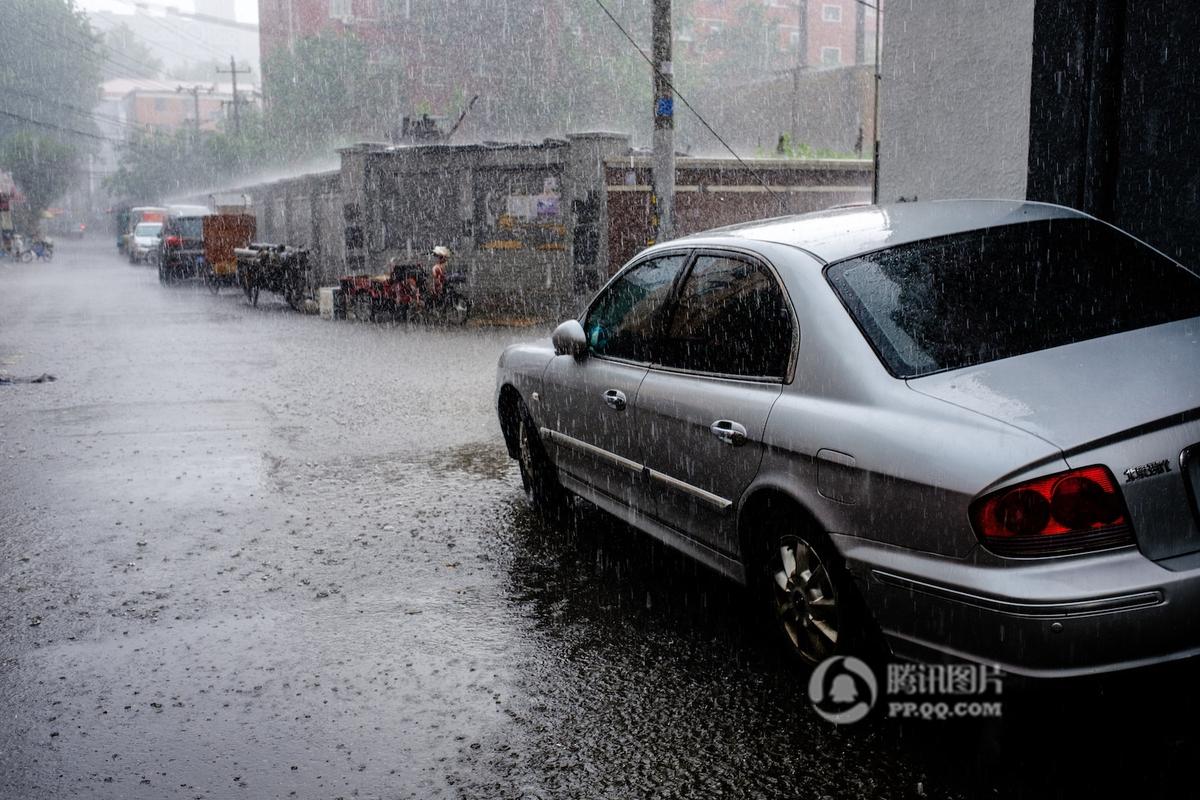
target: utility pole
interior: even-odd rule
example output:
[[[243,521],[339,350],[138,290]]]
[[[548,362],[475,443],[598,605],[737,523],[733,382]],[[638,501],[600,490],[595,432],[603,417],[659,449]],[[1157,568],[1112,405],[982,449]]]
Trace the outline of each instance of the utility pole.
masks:
[[[795,65],[793,71],[791,129],[791,147],[795,147],[799,144],[800,112],[800,89],[801,71],[807,68],[808,60],[808,0],[797,0],[797,38],[795,52]]]
[[[237,87],[237,78],[238,74],[247,74],[250,72],[249,68],[241,70],[237,68],[234,56],[230,56],[230,70],[216,69],[217,73],[222,74],[230,74],[232,82],[233,108],[234,118],[235,134],[240,136],[240,99]]]
[[[200,85],[194,85],[189,88],[182,85],[177,85],[176,90],[177,93],[188,93],[192,95],[194,107],[194,125],[196,134],[199,135],[200,125],[199,94],[201,90]],[[210,94],[213,89],[209,89]]]
[[[652,160],[653,186],[652,211],[657,220],[655,235],[657,243],[674,237],[673,211],[675,186],[674,110],[674,95],[671,83],[673,73],[671,23],[671,0],[653,0],[652,33],[652,48],[654,104],[653,156]]]
[[[879,204],[879,198],[880,143],[881,139],[879,127],[880,123],[880,91],[882,80],[880,60],[881,56],[881,22],[880,5],[883,0],[876,0],[875,9],[875,38],[874,69],[875,67],[873,122],[873,172],[872,203]]]

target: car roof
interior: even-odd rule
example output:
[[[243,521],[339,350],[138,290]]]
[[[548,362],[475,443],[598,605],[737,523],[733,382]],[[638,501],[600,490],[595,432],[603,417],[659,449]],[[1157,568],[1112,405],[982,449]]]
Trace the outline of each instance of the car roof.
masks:
[[[1043,203],[1005,200],[941,200],[931,201],[843,207],[805,214],[781,217],[719,228],[693,234],[663,245],[737,244],[732,240],[769,242],[793,246],[804,250],[825,263],[914,241],[974,230],[1018,223],[1058,218],[1092,218],[1085,214],[1062,206]]]

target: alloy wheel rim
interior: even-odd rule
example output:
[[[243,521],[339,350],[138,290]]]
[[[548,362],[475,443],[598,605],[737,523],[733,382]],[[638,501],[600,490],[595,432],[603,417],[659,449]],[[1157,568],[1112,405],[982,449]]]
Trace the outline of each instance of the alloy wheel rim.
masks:
[[[811,546],[797,537],[789,536],[779,540],[775,560],[772,582],[777,615],[783,629],[796,651],[814,662],[825,658],[833,652],[838,640],[838,617],[837,596],[828,569]]]
[[[527,475],[533,475],[533,468],[531,447],[529,429],[523,420],[520,425],[519,442],[519,454],[521,467],[524,469]]]

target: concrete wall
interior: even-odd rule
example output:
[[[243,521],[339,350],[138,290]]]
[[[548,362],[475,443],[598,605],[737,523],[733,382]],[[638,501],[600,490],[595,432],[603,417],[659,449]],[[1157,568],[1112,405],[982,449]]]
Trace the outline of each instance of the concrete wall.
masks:
[[[676,235],[680,236],[730,224],[788,214],[804,213],[851,203],[870,202],[871,161],[855,159],[812,160],[776,159],[752,159],[744,166],[730,159],[678,159],[676,170]],[[648,156],[627,156],[607,159],[606,166],[609,225],[609,274],[615,272],[623,263],[653,241],[654,233],[650,226],[651,170]]]
[[[428,263],[430,250],[438,244],[452,248],[452,268],[467,273],[472,300],[482,316],[552,319],[573,313],[620,264],[649,243],[649,157],[631,153],[627,135],[590,132],[533,144],[395,147],[364,143],[341,150],[341,170],[223,191],[218,195],[232,203],[248,201],[258,223],[257,240],[309,248],[312,268],[309,290],[336,284],[342,274],[385,274],[390,259]],[[677,163],[677,230],[680,235],[725,224],[870,200],[870,162],[859,160],[806,161],[775,159],[750,160],[749,167],[731,159],[680,159]]]
[[[883,33],[879,202],[969,197],[1025,198],[1026,193],[1035,0],[977,0],[969,3],[925,2],[889,3]]]

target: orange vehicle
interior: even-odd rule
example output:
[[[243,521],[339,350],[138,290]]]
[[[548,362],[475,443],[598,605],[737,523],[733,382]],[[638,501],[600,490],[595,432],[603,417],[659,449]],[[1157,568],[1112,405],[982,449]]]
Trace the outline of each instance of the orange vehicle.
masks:
[[[237,258],[234,250],[249,246],[256,233],[256,218],[249,214],[234,213],[230,214],[214,214],[203,217],[203,234],[204,262],[200,269],[200,275],[212,293],[217,293],[222,286],[237,286]]]

